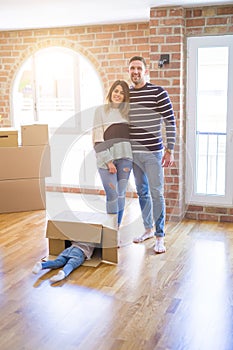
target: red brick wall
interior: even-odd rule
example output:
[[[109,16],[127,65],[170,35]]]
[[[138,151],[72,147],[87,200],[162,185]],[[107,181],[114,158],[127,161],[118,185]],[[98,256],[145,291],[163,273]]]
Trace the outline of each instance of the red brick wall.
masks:
[[[188,205],[185,217],[191,219],[200,220],[204,220],[222,222],[233,222],[233,208],[216,207],[197,205]]]
[[[152,8],[150,12],[150,49],[151,81],[166,88],[171,99],[176,118],[177,136],[175,151],[175,163],[173,167],[165,170],[166,179],[165,186],[167,213],[169,219],[179,220],[185,215],[184,180],[184,147],[183,143],[185,138],[184,129],[185,120],[184,111],[185,107],[184,98],[185,83],[184,79],[185,61],[184,57],[185,29],[185,9],[181,7],[173,8]],[[158,62],[161,54],[170,54],[170,63],[161,68],[158,68]]]
[[[233,6],[214,6],[209,7],[191,8],[186,9],[179,7],[152,8],[150,12],[150,58],[151,80],[165,87],[170,95],[175,113],[177,122],[177,139],[175,151],[175,163],[172,169],[166,169],[166,181],[165,188],[168,219],[179,219],[183,216],[193,219],[200,220],[228,221],[233,223],[233,209],[229,208],[189,205],[185,205],[185,134],[186,112],[185,107],[186,65],[186,38],[189,36],[210,35],[227,34],[233,34]],[[161,69],[158,68],[158,62],[160,55],[164,53],[170,54],[170,64]]]
[[[11,126],[11,91],[14,79],[22,63],[33,53],[42,48],[53,46],[63,46],[79,52],[86,56],[92,63],[99,74],[106,92],[110,84],[117,78],[128,80],[128,74],[127,70],[129,58],[135,54],[143,55],[150,66],[150,74],[151,82],[164,86],[168,91],[172,101],[177,121],[177,141],[175,151],[175,165],[165,173],[166,177],[165,193],[166,197],[168,219],[180,220],[184,216],[201,220],[233,221],[233,215],[232,208],[227,208],[200,206],[186,206],[184,197],[185,181],[185,115],[186,45],[186,36],[228,34],[233,34],[233,6],[213,6],[209,7],[185,8],[177,7],[152,8],[150,12],[150,21],[145,23],[136,23],[103,25],[62,28],[12,31],[0,32],[0,44],[1,48],[0,55],[0,113],[2,117],[0,121],[1,126]],[[161,69],[158,68],[158,61],[161,53],[170,53],[170,64]]]
[[[15,75],[22,64],[28,57],[38,50],[44,48],[52,46],[62,46],[72,49],[81,53],[90,60],[98,72],[103,83],[104,88],[107,90],[109,85],[118,77],[128,79],[127,67],[129,58],[136,53],[143,55],[147,60],[149,57],[149,27],[148,23],[134,23],[132,24],[119,24],[84,27],[29,30],[12,31],[0,32],[0,44],[1,48],[0,55],[0,65],[1,69],[0,78],[1,87],[0,110],[0,114],[2,118],[0,122],[3,125],[11,125],[11,111],[10,109],[11,89]]]
[[[189,36],[214,35],[222,35],[233,34],[233,6],[213,6],[209,7],[203,7],[190,9],[186,9],[186,35]],[[194,219],[199,220],[208,220],[222,222],[233,222],[233,208],[227,207],[220,207],[218,206],[214,207],[198,205],[189,205],[186,209],[186,218]]]
[[[229,6],[219,6],[203,7],[190,9],[186,9],[186,35],[189,36],[212,35],[216,35],[233,34],[233,5]]]

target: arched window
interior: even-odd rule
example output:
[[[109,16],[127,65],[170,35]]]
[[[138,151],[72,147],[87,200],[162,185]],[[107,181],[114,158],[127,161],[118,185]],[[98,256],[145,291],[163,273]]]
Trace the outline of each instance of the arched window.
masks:
[[[50,129],[58,128],[71,117],[84,110],[103,103],[103,89],[99,78],[93,67],[85,57],[78,53],[66,48],[53,47],[41,49],[25,61],[17,75],[14,83],[13,92],[13,123],[16,128],[23,124],[36,122],[47,123]]]
[[[13,101],[13,126],[19,129],[21,125],[37,123],[48,124],[49,128],[52,159],[52,177],[46,180],[47,184],[62,186],[84,186],[79,183],[80,177],[77,173],[83,166],[87,152],[91,152],[93,148],[91,137],[91,116],[89,111],[93,112],[95,107],[104,103],[104,96],[102,84],[96,71],[89,61],[82,55],[68,48],[56,47],[50,47],[48,48],[39,50],[26,60],[20,69],[14,81],[12,101]],[[56,165],[59,156],[64,148],[64,144],[68,139],[71,143],[67,149],[64,159],[59,159],[61,166],[57,172]],[[96,181],[100,184],[100,180]]]

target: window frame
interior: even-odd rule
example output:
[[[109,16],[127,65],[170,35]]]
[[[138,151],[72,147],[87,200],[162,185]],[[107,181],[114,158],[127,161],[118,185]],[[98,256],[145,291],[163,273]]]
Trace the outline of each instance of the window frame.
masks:
[[[233,76],[233,35],[226,35],[224,36],[192,37],[187,38],[187,73],[186,114],[186,195],[186,203],[191,204],[202,204],[232,206],[233,202],[233,183],[232,179],[233,169],[233,158],[232,154],[233,132],[233,82],[231,77]],[[197,95],[197,54],[198,48],[215,47],[227,47],[229,48],[228,65],[228,87],[227,110],[226,147],[226,158],[225,181],[225,195],[212,195],[195,193],[196,169],[196,124],[197,104],[192,101],[196,101]]]
[[[37,66],[37,57],[44,53],[51,51],[57,53],[61,52],[70,55],[73,59],[74,82],[73,86],[74,90],[74,112],[72,118],[73,118],[74,126],[71,127],[65,122],[57,126],[49,126],[50,133],[52,134],[56,131],[62,134],[78,133],[81,134],[87,130],[84,130],[81,122],[79,118],[83,110],[85,110],[85,105],[83,108],[83,100],[81,99],[81,95],[80,90],[83,86],[83,82],[81,77],[82,73],[80,71],[79,66],[79,62],[80,58],[88,65],[92,68],[92,74],[96,74],[96,80],[98,80],[101,91],[101,98],[99,95],[99,100],[101,99],[102,104],[104,100],[104,89],[100,78],[98,74],[95,70],[91,62],[82,54],[71,49],[58,46],[51,46],[46,48],[43,48],[35,52],[23,62],[17,74],[13,83],[12,92],[12,104],[11,108],[12,114],[12,118],[14,127],[19,128],[21,123],[19,121],[16,115],[17,111],[14,104],[14,95],[17,91],[17,86],[19,83],[19,75],[22,69],[27,62],[31,59],[32,61],[31,65],[32,69],[32,102],[33,108],[31,121],[36,123],[40,123],[41,121],[39,117],[40,112],[38,107],[39,103],[37,73],[36,64]],[[84,75],[89,74],[86,70]],[[95,107],[93,105],[87,108]],[[91,101],[91,98],[88,100]]]

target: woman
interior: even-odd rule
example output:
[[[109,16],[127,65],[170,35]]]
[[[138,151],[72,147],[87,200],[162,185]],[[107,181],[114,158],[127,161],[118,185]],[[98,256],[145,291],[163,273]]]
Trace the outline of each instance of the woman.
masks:
[[[110,89],[106,98],[108,104],[98,107],[95,113],[93,135],[93,142],[97,160],[97,165],[106,195],[106,200],[107,214],[118,214],[118,229],[122,220],[125,204],[125,198],[128,181],[132,167],[132,153],[129,138],[129,125],[128,121],[129,103],[129,88],[127,83],[122,80],[116,80],[110,88]]]

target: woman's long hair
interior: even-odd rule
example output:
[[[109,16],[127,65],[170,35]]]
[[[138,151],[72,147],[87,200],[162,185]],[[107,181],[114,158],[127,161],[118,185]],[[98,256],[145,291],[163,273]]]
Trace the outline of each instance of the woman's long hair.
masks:
[[[105,107],[105,111],[108,112],[112,106],[112,101],[111,99],[112,93],[117,86],[119,85],[122,87],[124,95],[124,99],[122,103],[119,105],[119,109],[121,113],[122,117],[128,120],[129,106],[129,99],[130,101],[129,94],[129,87],[126,81],[122,80],[116,80],[112,85],[110,88],[108,93],[106,97],[107,103],[107,104]]]

